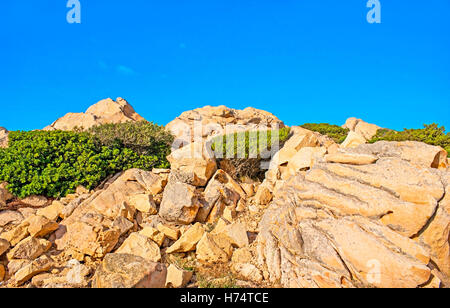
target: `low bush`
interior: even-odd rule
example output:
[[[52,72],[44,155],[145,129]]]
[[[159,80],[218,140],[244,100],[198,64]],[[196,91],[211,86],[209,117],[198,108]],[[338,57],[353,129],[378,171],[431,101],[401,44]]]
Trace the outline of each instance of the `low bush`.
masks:
[[[379,129],[377,133],[368,143],[374,143],[378,141],[417,141],[444,148],[448,152],[450,158],[450,133],[446,133],[445,127],[441,127],[437,124],[433,123],[434,124],[427,125],[425,124],[423,129],[405,129],[402,131],[398,131],[386,129]]]
[[[98,138],[86,132],[44,131],[36,131],[26,132],[16,131],[9,134],[9,148],[0,149],[0,181],[5,181],[9,183],[8,190],[15,195],[21,198],[31,195],[44,195],[50,197],[61,197],[73,192],[77,186],[82,185],[89,189],[93,189],[108,176],[127,169],[134,168],[149,170],[155,167],[166,167],[167,163],[159,158],[163,155],[142,155],[117,142],[105,147]]]
[[[96,137],[97,137],[103,146],[114,146],[115,144],[119,144],[141,155],[152,155],[157,156],[160,162],[164,162],[166,167],[168,164],[166,156],[170,154],[170,148],[174,140],[174,136],[163,127],[148,121],[140,121],[136,122],[130,122],[114,124],[105,124],[93,127],[87,131]]]
[[[313,131],[318,132],[323,135],[326,135],[332,139],[337,143],[340,144],[344,142],[349,132],[349,129],[343,128],[339,126],[326,123],[314,124],[316,123],[308,123],[300,126],[304,128]]]
[[[272,130],[250,131],[238,132],[213,138],[211,147],[214,152],[219,164],[220,168],[230,174],[233,178],[238,179],[245,177],[262,180],[266,171],[261,165],[263,161],[268,161],[283,145],[289,137],[290,128],[283,128],[278,130]]]

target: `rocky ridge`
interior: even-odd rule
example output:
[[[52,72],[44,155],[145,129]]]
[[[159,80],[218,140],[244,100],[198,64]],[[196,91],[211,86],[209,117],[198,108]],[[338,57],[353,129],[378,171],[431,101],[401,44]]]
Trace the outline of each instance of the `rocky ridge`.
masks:
[[[270,113],[250,108],[241,111],[227,108],[209,106],[184,113],[167,126],[186,145],[170,154],[171,170],[157,169],[150,171],[131,169],[113,176],[91,192],[79,186],[76,193],[57,200],[36,196],[17,201],[7,190],[5,182],[0,185],[0,287],[146,287],[163,288],[218,286],[233,284],[250,287],[450,287],[449,239],[450,225],[450,176],[446,152],[440,148],[416,142],[380,142],[365,145],[379,127],[354,118],[349,119],[345,125],[350,131],[347,144],[339,145],[329,138],[300,127],[292,127],[290,138],[272,159],[263,182],[247,179],[236,180],[219,167],[206,142],[210,137],[221,133],[226,124],[232,123],[239,130],[281,127],[283,123]],[[99,123],[142,120],[123,99],[102,101],[83,114],[71,114],[56,121],[49,129],[70,129],[81,124],[86,128]],[[216,129],[206,130],[201,139],[191,143],[177,127],[193,127],[196,120]]]

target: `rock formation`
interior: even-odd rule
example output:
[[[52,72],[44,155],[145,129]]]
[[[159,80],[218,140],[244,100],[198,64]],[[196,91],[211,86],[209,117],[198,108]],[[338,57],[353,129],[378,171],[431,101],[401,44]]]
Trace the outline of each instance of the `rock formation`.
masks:
[[[136,113],[131,105],[125,100],[121,98],[117,98],[116,101],[109,98],[100,101],[87,109],[85,113],[69,113],[64,116],[45,128],[43,130],[72,130],[77,127],[79,128],[88,129],[94,126],[107,123],[121,123],[131,121],[140,121],[145,119]]]
[[[8,130],[2,127],[0,127],[0,148],[4,148],[8,146]]]

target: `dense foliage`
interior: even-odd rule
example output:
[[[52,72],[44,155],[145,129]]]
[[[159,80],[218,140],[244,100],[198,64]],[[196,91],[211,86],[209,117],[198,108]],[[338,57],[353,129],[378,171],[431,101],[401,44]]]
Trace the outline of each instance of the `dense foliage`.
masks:
[[[160,162],[165,164],[165,168],[169,165],[165,157],[170,154],[170,148],[174,140],[174,136],[163,127],[148,121],[140,121],[136,122],[130,122],[114,124],[105,124],[93,127],[87,131],[96,137],[97,137],[103,146],[112,146],[119,144],[127,148],[131,149],[135,152],[141,155],[152,155],[157,156]]]
[[[439,146],[443,148],[450,154],[450,133],[446,133],[445,127],[440,127],[434,123],[429,125],[424,125],[424,129],[404,129],[404,131],[397,131],[385,129],[380,129],[377,133],[369,142],[372,143],[383,140],[388,141],[417,141],[426,143],[432,145]]]
[[[236,179],[241,179],[245,177],[256,179],[263,180],[266,169],[261,167],[262,161],[268,161],[274,154],[274,152],[278,151],[289,137],[290,128],[283,128],[278,130],[251,131],[239,132],[217,137],[212,140],[212,148],[218,159],[219,167]]]
[[[14,194],[21,198],[31,195],[44,195],[50,197],[58,197],[63,196],[74,191],[77,186],[82,185],[89,189],[95,188],[104,178],[120,171],[132,168],[138,168],[149,170],[155,167],[164,167],[168,164],[158,158],[163,155],[142,155],[118,142],[113,143],[108,146],[102,145],[98,138],[87,132],[39,131],[23,132],[17,131],[9,133],[9,147],[5,149],[0,149],[0,181],[5,181],[9,183],[8,189]],[[166,153],[167,149],[161,149]]]
[[[288,139],[290,130],[289,128],[282,128],[278,130],[270,130],[248,131],[238,132],[213,138],[212,143],[212,150],[216,153],[216,157],[225,158],[260,158],[265,155],[270,154],[271,149],[275,147],[277,142],[280,146]]]
[[[326,135],[331,138],[337,143],[340,144],[344,142],[349,132],[349,129],[343,128],[339,126],[326,123],[315,124],[313,123],[308,123],[301,126],[302,127],[309,130],[313,131],[318,132],[323,135]]]

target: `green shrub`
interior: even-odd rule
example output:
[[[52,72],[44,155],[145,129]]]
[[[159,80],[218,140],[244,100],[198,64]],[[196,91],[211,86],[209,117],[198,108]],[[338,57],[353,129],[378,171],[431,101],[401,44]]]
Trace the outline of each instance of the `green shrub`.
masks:
[[[103,146],[113,146],[117,144],[123,145],[124,147],[128,148],[141,155],[152,155],[157,156],[160,162],[163,163],[164,167],[168,167],[169,164],[166,158],[170,153],[170,148],[174,140],[174,136],[163,127],[148,121],[140,121],[136,122],[130,122],[115,124],[105,124],[93,127],[87,131],[97,137]]]
[[[423,129],[405,129],[402,131],[397,131],[385,129],[380,129],[377,133],[368,143],[374,143],[378,141],[417,141],[444,148],[448,152],[450,158],[450,133],[446,133],[445,127],[439,127],[438,124],[432,123],[434,124],[427,125],[425,124]]]
[[[278,130],[243,131],[216,137],[212,141],[212,150],[216,153],[216,157],[225,158],[266,158],[261,156],[268,155],[278,139],[280,147],[289,137],[290,128],[282,128]]]
[[[61,197],[73,192],[77,186],[82,185],[89,189],[93,189],[104,179],[108,176],[127,169],[138,168],[149,170],[155,167],[165,166],[165,162],[161,162],[158,155],[141,155],[132,150],[118,143],[108,146],[103,146],[98,138],[86,132],[44,131],[25,132],[17,131],[9,133],[9,147],[5,149],[0,149],[0,181],[5,181],[9,183],[8,190],[20,198],[32,195],[44,195],[50,197]]]
[[[265,169],[261,167],[262,161],[270,159],[277,150],[282,147],[284,143],[289,137],[290,130],[288,127],[277,130],[251,131],[239,132],[213,138],[211,146],[216,155],[220,168],[230,174],[233,178],[238,180],[244,177],[248,177],[253,179],[264,180]],[[275,147],[278,138],[279,144],[279,148]]]
[[[308,123],[301,126],[302,127],[309,130],[313,131],[318,132],[323,135],[326,135],[332,139],[337,143],[340,144],[344,142],[349,132],[349,129],[343,128],[339,126],[326,123],[315,124],[313,123]]]

